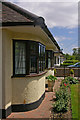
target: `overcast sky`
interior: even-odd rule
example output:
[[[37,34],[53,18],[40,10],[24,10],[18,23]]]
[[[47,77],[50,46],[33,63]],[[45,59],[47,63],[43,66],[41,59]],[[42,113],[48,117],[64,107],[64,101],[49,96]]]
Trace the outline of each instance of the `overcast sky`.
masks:
[[[13,2],[18,5],[31,12],[39,16],[40,16],[44,17],[45,21],[45,22],[47,25],[49,29],[55,38],[59,45],[65,54],[66,53],[72,53],[72,50],[73,48],[78,46],[78,35],[77,31],[78,23],[78,0],[23,0],[23,3],[22,0],[7,0]]]

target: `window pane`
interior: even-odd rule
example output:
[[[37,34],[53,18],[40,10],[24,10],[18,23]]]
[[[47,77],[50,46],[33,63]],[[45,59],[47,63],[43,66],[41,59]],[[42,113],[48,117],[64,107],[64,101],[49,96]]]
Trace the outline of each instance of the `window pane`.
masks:
[[[37,59],[38,47],[38,43],[34,42],[30,42],[30,73],[37,73]]]
[[[45,46],[41,44],[39,44],[39,73],[43,72],[45,68]]]
[[[26,67],[25,69],[26,65],[26,63],[25,65],[26,61],[26,47],[25,43],[21,42],[15,42],[15,74],[26,74]]]
[[[51,57],[51,53],[52,52],[48,51],[48,57]]]
[[[39,43],[39,57],[41,53],[41,45]]]
[[[35,56],[30,56],[30,73],[36,73],[37,71],[37,57]]]
[[[58,65],[59,63],[59,57],[58,59]]]
[[[51,61],[49,57],[48,59],[48,68],[52,67],[51,66]]]
[[[37,43],[33,42],[30,42],[30,53],[32,54],[36,54],[38,52],[37,49]]]
[[[55,59],[55,65],[56,63],[56,56],[54,57]]]

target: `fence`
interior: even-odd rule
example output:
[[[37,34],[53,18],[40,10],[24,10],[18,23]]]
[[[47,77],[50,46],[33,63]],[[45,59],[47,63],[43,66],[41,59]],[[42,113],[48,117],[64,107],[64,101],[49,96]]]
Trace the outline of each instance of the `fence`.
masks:
[[[64,77],[65,75],[65,77],[70,75],[70,69],[73,69],[74,71],[74,76],[76,77],[80,77],[80,68],[72,68],[62,67],[58,67],[57,69],[56,67],[56,72],[57,72],[56,76],[59,77]]]

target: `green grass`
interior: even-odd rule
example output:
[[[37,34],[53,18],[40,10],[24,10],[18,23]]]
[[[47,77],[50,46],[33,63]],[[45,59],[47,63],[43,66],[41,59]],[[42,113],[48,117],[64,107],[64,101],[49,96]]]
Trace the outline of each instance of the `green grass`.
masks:
[[[80,106],[79,102],[80,98],[79,100],[80,96],[80,93],[79,95],[80,91],[80,84],[78,85],[79,84],[74,84],[72,85],[71,86],[71,102],[72,114],[72,118],[80,120]]]

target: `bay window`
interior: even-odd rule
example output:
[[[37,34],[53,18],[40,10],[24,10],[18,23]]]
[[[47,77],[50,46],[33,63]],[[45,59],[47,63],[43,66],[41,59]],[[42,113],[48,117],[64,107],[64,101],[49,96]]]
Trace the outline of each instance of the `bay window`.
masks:
[[[36,73],[40,73],[44,71],[45,69],[45,46],[42,44],[38,42],[25,40],[26,41],[20,40],[13,40],[13,75],[20,76],[32,74]]]

